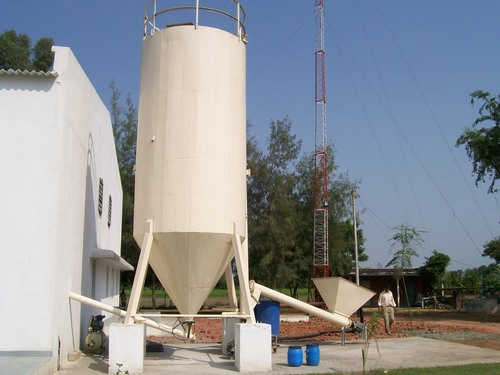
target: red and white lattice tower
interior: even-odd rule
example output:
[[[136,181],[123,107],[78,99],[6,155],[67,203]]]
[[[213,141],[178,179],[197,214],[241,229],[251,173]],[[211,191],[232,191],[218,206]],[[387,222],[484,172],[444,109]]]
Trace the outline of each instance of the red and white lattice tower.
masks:
[[[326,96],[324,38],[324,25],[323,0],[316,0],[316,38],[315,61],[315,141],[314,164],[314,227],[313,250],[313,267],[312,276],[316,278],[329,276],[328,226],[328,175],[326,141],[327,137],[326,126]],[[317,290],[314,290],[314,301],[321,301],[321,298]]]

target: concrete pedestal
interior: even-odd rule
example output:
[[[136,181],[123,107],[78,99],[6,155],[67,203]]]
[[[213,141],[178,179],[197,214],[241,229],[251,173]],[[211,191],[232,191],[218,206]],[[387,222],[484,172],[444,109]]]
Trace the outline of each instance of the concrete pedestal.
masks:
[[[267,324],[253,324],[241,323],[235,325],[235,365],[239,372],[272,371],[272,350],[271,325]]]
[[[235,324],[242,323],[243,319],[230,317],[232,318],[223,318],[222,321],[222,341],[221,339],[222,352],[224,355],[228,355],[227,346],[231,341],[235,340]]]
[[[127,325],[119,323],[111,323],[109,331],[109,367],[108,374],[126,373],[131,374],[142,374],[144,366],[145,346],[145,326],[142,324],[133,324]]]

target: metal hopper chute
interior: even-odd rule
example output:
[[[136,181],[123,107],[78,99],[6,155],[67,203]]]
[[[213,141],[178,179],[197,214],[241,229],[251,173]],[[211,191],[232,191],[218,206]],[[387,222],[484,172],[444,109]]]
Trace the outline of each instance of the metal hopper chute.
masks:
[[[376,294],[376,293],[340,277],[331,277],[327,278],[314,278],[312,279],[330,312],[339,314],[348,317],[350,316]]]

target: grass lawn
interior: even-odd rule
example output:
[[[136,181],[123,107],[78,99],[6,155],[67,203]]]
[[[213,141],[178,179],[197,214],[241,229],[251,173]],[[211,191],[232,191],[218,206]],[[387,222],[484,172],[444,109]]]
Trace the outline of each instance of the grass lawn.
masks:
[[[210,293],[209,298],[223,298],[228,296],[228,293],[226,289],[215,289]],[[160,288],[155,290],[155,296],[158,298],[164,298],[168,296],[165,290]],[[298,289],[299,299],[303,300],[307,298],[308,290],[307,288]],[[142,294],[143,297],[152,297],[152,290],[149,288],[144,288]],[[276,290],[286,295],[290,295],[289,290],[287,289],[278,289]],[[129,298],[131,290],[126,288],[125,291],[127,296]],[[237,293],[239,296],[239,289],[237,289]]]
[[[491,364],[475,364],[459,366],[449,366],[425,368],[401,369],[368,371],[364,374],[375,375],[383,375],[387,374],[398,375],[419,375],[423,374],[428,375],[454,375],[458,374],[477,375],[496,375],[500,374],[500,363],[493,363]],[[350,373],[351,375],[358,374],[363,374],[361,373]]]

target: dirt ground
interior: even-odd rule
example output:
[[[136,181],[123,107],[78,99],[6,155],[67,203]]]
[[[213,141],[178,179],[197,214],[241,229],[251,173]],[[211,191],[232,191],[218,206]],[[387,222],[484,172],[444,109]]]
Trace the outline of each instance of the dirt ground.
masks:
[[[381,316],[377,314],[379,318],[371,335],[371,339],[399,338],[413,336],[419,336],[456,342],[500,351],[500,314],[492,315],[471,314],[466,312],[445,310],[421,310],[413,311],[411,315],[404,309],[398,309],[395,322],[390,335],[385,333]],[[340,327],[311,316],[309,322],[302,321],[296,322],[281,322],[278,341],[284,342],[289,341],[340,341]],[[196,337],[196,341],[202,343],[212,343],[221,342],[221,323],[220,318],[196,318],[194,330]],[[365,309],[364,314],[365,325],[370,326],[370,321],[376,313],[376,309]],[[167,337],[148,337],[150,341],[163,343],[175,341],[175,338]],[[361,336],[355,333],[347,333],[346,340],[360,340]],[[281,315],[299,312],[287,310],[281,312]],[[353,316],[352,320],[359,321],[359,317]]]

